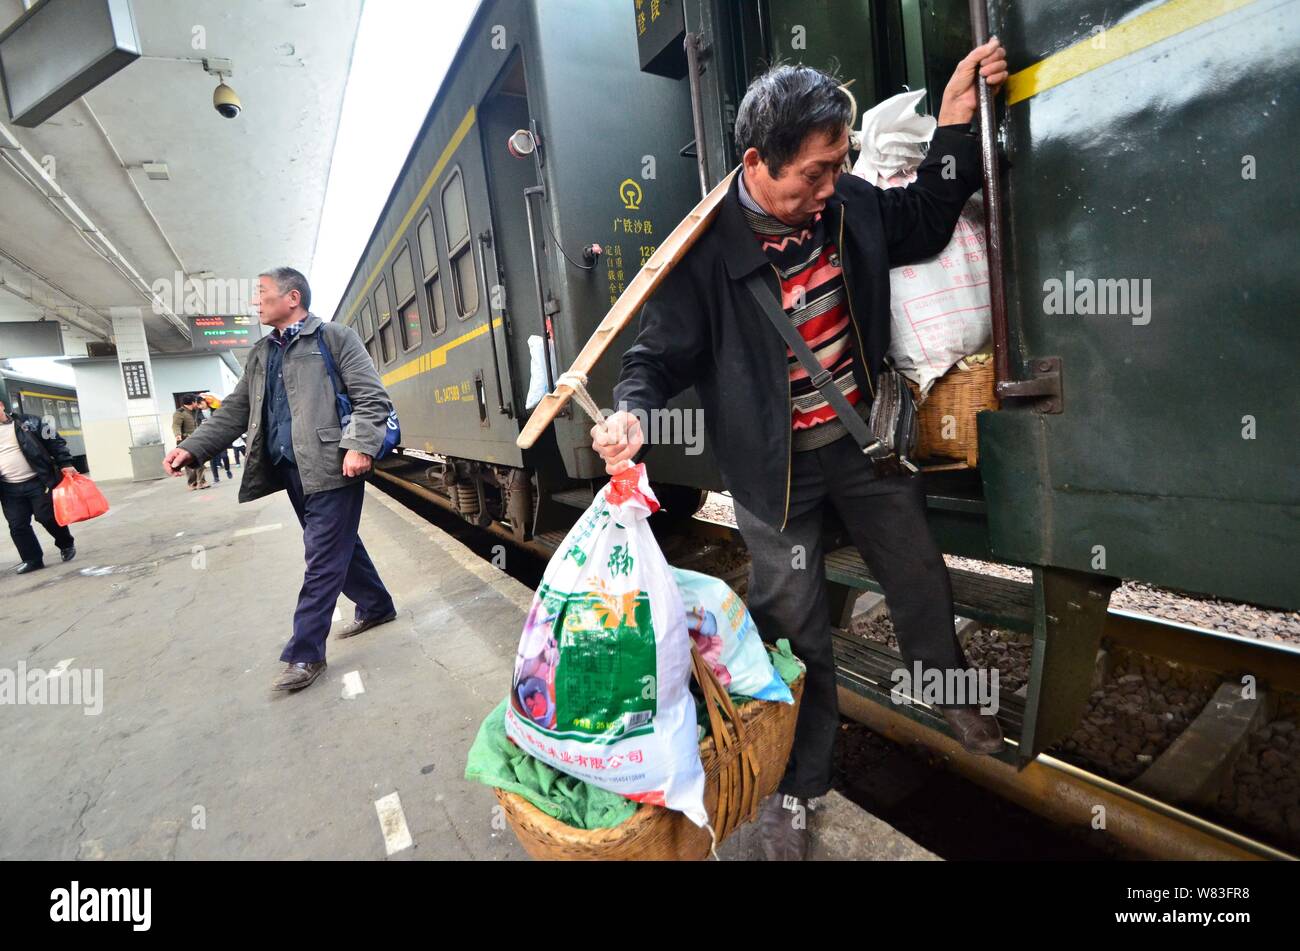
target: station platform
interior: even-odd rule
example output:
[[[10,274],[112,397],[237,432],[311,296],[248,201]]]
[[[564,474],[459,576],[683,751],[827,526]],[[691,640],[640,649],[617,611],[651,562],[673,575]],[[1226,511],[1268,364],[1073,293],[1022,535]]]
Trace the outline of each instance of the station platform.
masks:
[[[489,788],[463,779],[466,755],[481,721],[507,690],[520,628],[533,594],[526,587],[370,485],[360,532],[399,608],[398,620],[345,641],[328,643],[328,669],[313,685],[293,695],[271,691],[302,578],[302,532],[283,492],[242,506],[236,503],[237,481],[190,493],[183,479],[101,484],[112,510],[99,519],[73,526],[79,555],[65,565],[40,527],[48,568],[26,575],[0,574],[0,669],[44,681],[46,699],[59,695],[76,703],[42,703],[29,687],[25,702],[0,706],[0,745],[7,767],[0,771],[0,859],[515,859],[527,857],[508,829],[494,828],[496,799]],[[816,818],[814,858],[935,858],[929,852],[834,793]],[[758,858],[756,827],[743,828],[719,850],[721,858]],[[351,604],[340,598],[338,617],[351,618]]]

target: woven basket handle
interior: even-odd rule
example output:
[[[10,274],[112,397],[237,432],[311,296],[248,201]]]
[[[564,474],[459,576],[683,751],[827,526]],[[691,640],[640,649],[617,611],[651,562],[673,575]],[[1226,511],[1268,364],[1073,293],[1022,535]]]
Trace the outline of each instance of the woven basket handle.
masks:
[[[691,650],[693,675],[701,687],[715,745],[723,765],[719,773],[719,795],[712,824],[719,842],[739,826],[753,818],[757,810],[759,766],[756,753],[749,744],[745,725],[728,693],[718,680],[711,667],[692,642]],[[729,719],[734,733],[726,727]],[[738,748],[739,756],[729,755]]]

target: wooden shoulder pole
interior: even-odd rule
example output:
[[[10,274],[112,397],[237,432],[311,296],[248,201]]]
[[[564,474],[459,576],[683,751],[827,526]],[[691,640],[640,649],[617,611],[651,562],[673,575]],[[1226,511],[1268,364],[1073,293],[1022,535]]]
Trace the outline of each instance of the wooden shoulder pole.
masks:
[[[681,260],[687,251],[709,227],[738,169],[719,182],[672,231],[643,266],[602,320],[569,369],[573,372],[589,374],[614,339],[637,315],[645,302],[666,276]],[[567,384],[559,383],[553,393],[546,394],[535,408],[515,442],[521,448],[530,448],[555,418],[574,392]]]

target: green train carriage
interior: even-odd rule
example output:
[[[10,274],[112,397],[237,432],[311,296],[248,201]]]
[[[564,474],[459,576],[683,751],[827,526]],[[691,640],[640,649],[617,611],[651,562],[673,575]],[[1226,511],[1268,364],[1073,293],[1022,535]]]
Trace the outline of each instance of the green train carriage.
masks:
[[[9,411],[37,416],[54,428],[65,441],[78,469],[83,472],[88,471],[79,404],[75,388],[34,378],[10,369],[0,368],[0,399]]]
[[[1210,0],[1059,5],[994,0],[988,23],[1007,48],[1013,75],[991,126],[1000,160],[995,218],[1006,296],[1000,411],[979,414],[979,468],[925,474],[931,524],[945,552],[1032,568],[1030,585],[953,572],[958,610],[994,625],[1031,632],[1035,640],[1029,695],[1009,729],[1023,763],[1068,733],[1085,704],[1110,592],[1120,578],[1289,609],[1300,608],[1300,589],[1290,562],[1299,531],[1293,426],[1300,405],[1288,363],[1297,349],[1291,268],[1300,191],[1286,175],[1300,29],[1294,2]],[[667,0],[621,4],[554,0],[489,0],[481,4],[336,315],[361,331],[399,408],[407,451],[430,459],[430,479],[467,518],[502,521],[522,539],[568,525],[604,477],[582,416],[563,416],[531,451],[515,448],[530,376],[528,335],[549,337],[556,352],[547,383],[567,367],[647,253],[738,160],[731,134],[736,107],[751,77],[778,56],[840,70],[863,109],[905,88],[927,87],[933,100],[973,41],[969,6],[942,0]],[[1057,313],[1046,288],[1080,279],[1150,281],[1143,316]],[[692,512],[702,490],[722,488],[710,454],[657,446],[651,469],[672,510]],[[856,694],[887,703],[884,660],[844,643],[840,684]],[[840,604],[873,583],[850,548],[828,556],[828,575]],[[629,327],[590,377],[593,394],[610,393],[635,330]],[[941,729],[940,719],[913,705],[905,714]],[[673,405],[697,406],[690,390]]]

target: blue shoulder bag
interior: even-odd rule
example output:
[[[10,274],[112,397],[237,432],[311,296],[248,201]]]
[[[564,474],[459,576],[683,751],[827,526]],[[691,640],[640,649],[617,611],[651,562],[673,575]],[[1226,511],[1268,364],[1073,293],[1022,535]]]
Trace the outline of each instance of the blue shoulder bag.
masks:
[[[352,417],[352,403],[342,384],[328,339],[326,324],[322,323],[320,330],[322,337],[321,352],[326,364],[326,369],[335,392],[336,408],[341,429],[346,428]],[[390,409],[386,422],[384,442],[374,458],[381,459],[387,455],[399,444],[401,437],[400,425],[396,411],[390,400]]]

